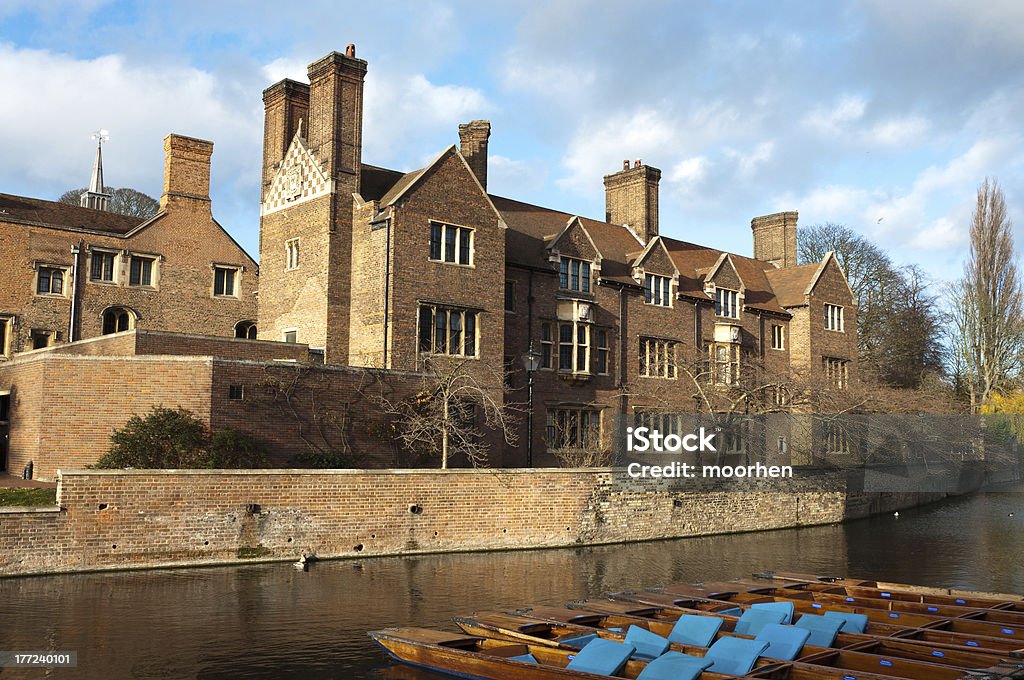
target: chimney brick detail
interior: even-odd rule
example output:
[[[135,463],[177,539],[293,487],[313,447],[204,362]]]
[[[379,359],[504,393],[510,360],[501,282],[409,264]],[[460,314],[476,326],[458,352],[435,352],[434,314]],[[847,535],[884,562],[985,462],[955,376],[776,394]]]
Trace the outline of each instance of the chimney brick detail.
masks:
[[[483,188],[487,191],[488,151],[488,141],[491,130],[490,122],[486,120],[475,120],[468,123],[459,125],[460,150]]]
[[[213,148],[213,142],[174,134],[169,134],[164,140],[165,158],[164,187],[160,202],[161,209],[166,208],[170,197],[180,197],[203,200],[209,202],[210,165]]]
[[[265,198],[265,194],[298,129],[301,121],[304,129],[308,126],[308,120],[310,100],[310,86],[290,79],[285,79],[264,90],[263,95],[265,111],[265,119],[261,200]]]
[[[629,225],[646,243],[659,233],[659,186],[662,170],[644,164],[638,159],[630,169],[628,160],[624,160],[622,171],[603,177],[606,194],[606,220],[612,223]]]
[[[797,265],[797,231],[798,211],[788,211],[752,218],[751,227],[753,234],[754,258],[760,260],[768,262],[779,268],[793,267]]]

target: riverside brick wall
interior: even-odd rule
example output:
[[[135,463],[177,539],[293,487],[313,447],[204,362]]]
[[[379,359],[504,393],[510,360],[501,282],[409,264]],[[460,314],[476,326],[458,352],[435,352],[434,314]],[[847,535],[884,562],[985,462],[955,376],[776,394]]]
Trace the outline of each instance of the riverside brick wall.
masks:
[[[614,483],[609,469],[508,470],[155,471],[74,471],[59,477],[58,511],[0,509],[0,575],[294,559],[305,550],[324,558],[563,546],[691,536],[838,522],[848,517],[917,505],[936,498],[897,493],[850,505],[845,491],[814,491],[816,480],[808,475],[805,490],[789,493],[770,491],[763,481],[736,481],[735,492],[652,493],[632,491]]]

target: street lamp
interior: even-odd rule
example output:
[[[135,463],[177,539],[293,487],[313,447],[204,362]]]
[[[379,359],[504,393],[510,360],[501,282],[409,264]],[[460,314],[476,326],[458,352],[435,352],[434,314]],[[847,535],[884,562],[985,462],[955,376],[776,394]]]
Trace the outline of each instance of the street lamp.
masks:
[[[523,355],[522,360],[528,376],[528,428],[527,451],[527,467],[533,467],[533,396],[534,374],[539,368],[541,354],[533,349],[533,342],[531,341],[529,349],[527,353]]]

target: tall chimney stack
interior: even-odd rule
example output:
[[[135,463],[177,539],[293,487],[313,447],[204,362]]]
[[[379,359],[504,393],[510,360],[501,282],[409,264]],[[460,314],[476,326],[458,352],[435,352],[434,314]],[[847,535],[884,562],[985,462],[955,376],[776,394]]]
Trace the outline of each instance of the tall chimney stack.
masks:
[[[483,188],[487,191],[488,151],[488,141],[491,131],[490,122],[486,120],[475,120],[468,123],[459,125],[460,150]]]
[[[309,114],[307,139],[309,146],[327,166],[328,176],[340,182],[339,192],[358,192],[361,166],[363,102],[364,79],[367,69],[367,61],[355,57],[355,46],[350,44],[344,54],[333,52],[309,65]]]
[[[213,142],[175,134],[170,134],[164,138],[165,160],[164,187],[160,202],[161,210],[165,209],[172,199],[200,200],[209,204],[210,164],[213,148]]]
[[[263,168],[261,198],[272,181],[300,125],[300,121],[306,121],[303,127],[308,126],[308,120],[310,101],[310,86],[290,79],[285,79],[264,90],[265,122],[263,156]]]
[[[793,267],[797,265],[797,231],[798,211],[788,211],[752,218],[751,227],[753,232],[754,258],[760,260],[768,262],[779,268]]]
[[[603,177],[606,194],[606,221],[617,224],[625,224],[632,228],[646,243],[659,233],[659,186],[661,175],[661,170],[644,164],[637,159],[631,169],[629,160],[624,160],[622,171]]]

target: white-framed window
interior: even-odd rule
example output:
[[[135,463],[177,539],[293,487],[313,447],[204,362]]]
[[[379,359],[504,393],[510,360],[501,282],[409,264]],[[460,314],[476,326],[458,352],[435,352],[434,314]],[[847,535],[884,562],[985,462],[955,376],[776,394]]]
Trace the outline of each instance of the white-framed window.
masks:
[[[155,278],[156,258],[149,256],[133,254],[130,256],[129,269],[129,286],[136,287],[153,287]]]
[[[558,324],[558,368],[560,372],[579,374],[590,374],[590,325],[582,322],[565,322]]]
[[[588,261],[565,257],[561,257],[559,264],[559,283],[561,289],[587,293],[591,292],[591,263]]]
[[[430,247],[429,259],[433,261],[464,265],[472,265],[473,255],[473,228],[431,222]]]
[[[640,337],[639,345],[639,371],[641,376],[673,379],[677,379],[676,342],[662,339]]]
[[[122,307],[111,307],[104,311],[102,317],[102,334],[106,335],[128,330],[135,327],[135,314],[131,311]]]
[[[65,296],[65,281],[68,271],[66,267],[50,265],[41,265],[37,267],[36,278],[36,295],[59,296]]]
[[[294,238],[286,241],[285,245],[286,265],[285,270],[291,270],[299,268],[300,256],[300,238]]]
[[[843,389],[847,386],[848,378],[848,361],[844,359],[829,357],[822,357],[822,369],[826,380],[839,389]]]
[[[553,324],[549,322],[545,322],[541,324],[540,359],[540,369],[549,369],[553,368],[553,348],[554,344],[553,337]]]
[[[844,308],[840,306],[831,304],[824,304],[824,326],[826,330],[840,332],[844,332]]]
[[[117,278],[116,271],[117,253],[113,251],[95,250],[90,250],[90,281],[106,283],[115,283]]]
[[[773,324],[771,327],[771,348],[775,350],[785,350],[785,329],[783,325],[777,324]]]
[[[32,349],[39,349],[47,347],[57,343],[60,339],[60,332],[46,329],[31,329],[30,336]]]
[[[826,452],[830,454],[850,454],[848,435],[841,422],[827,421],[823,423],[823,437]]]
[[[285,343],[289,343],[293,344],[297,343],[297,329],[292,328],[290,329],[282,329],[282,339]]]
[[[667,277],[650,274],[645,274],[645,303],[650,304],[668,307],[672,306],[670,291],[671,285],[671,278]]]
[[[594,372],[601,375],[607,375],[609,372],[609,333],[606,329],[599,329],[596,334],[596,356],[595,354],[596,363]]]
[[[236,267],[217,265],[213,265],[214,275],[213,295],[216,297],[238,297],[238,281],[240,269]]]
[[[740,371],[740,350],[739,345],[728,343],[714,343],[709,346],[709,358],[710,368],[709,375],[711,384],[730,385],[738,382]]]
[[[683,435],[683,416],[680,414],[637,411],[634,416],[634,421],[635,427],[645,427],[651,430],[655,430],[666,436],[670,434]]]
[[[234,328],[234,337],[241,339],[257,339],[257,326],[255,322],[247,320],[237,322]]]
[[[477,357],[478,343],[477,312],[464,309],[425,304],[421,304],[419,310],[419,348],[422,353],[473,357]]]
[[[729,318],[739,318],[738,291],[722,288],[716,288],[715,307],[715,312],[717,316]]]
[[[601,445],[601,419],[599,410],[583,408],[556,408],[547,410],[545,431],[547,446],[550,450],[579,449],[586,449]]]
[[[8,357],[11,353],[13,345],[13,318],[6,316],[0,316],[0,357]]]

